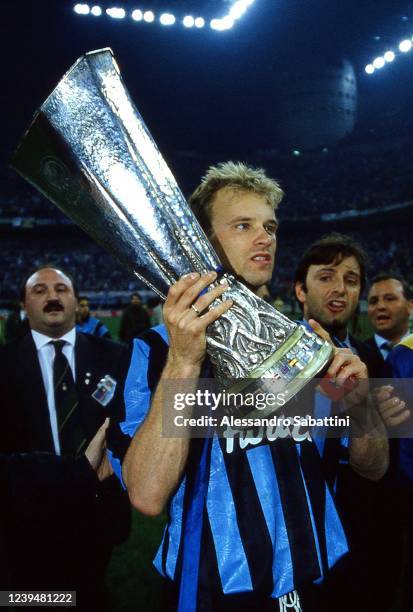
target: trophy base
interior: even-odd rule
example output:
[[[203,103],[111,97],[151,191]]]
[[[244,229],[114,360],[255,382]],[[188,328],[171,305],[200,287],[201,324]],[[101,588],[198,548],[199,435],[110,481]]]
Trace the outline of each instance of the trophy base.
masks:
[[[255,418],[269,417],[276,412],[297,394],[312,378],[323,373],[331,362],[333,347],[314,334],[308,331],[303,325],[299,325],[285,343],[280,347],[245,378],[226,388],[226,394],[236,394],[243,398],[253,398],[260,394],[278,398],[278,402],[270,403],[260,402],[260,408],[251,405],[251,400],[247,403],[242,402],[234,405],[222,407],[223,412],[229,416]]]

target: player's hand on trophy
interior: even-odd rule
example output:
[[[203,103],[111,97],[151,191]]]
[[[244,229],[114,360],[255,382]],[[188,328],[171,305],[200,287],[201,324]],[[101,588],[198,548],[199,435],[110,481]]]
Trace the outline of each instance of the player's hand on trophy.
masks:
[[[387,428],[391,428],[399,425],[406,421],[410,417],[411,413],[407,407],[405,402],[394,394],[394,387],[390,385],[382,385],[373,391],[373,396],[377,409],[383,421]]]
[[[333,358],[326,373],[324,382],[320,385],[322,390],[334,400],[345,398],[346,407],[351,408],[360,404],[365,400],[369,392],[369,383],[367,367],[363,361],[348,348],[339,348],[334,346]],[[310,318],[309,323],[315,333],[325,340],[333,344],[329,333],[316,321]],[[331,384],[338,391],[335,393]]]
[[[179,368],[184,372],[191,367],[200,367],[205,356],[206,350],[206,328],[215,321],[232,306],[233,300],[222,300],[209,310],[210,305],[228,289],[228,284],[225,282],[209,290],[206,289],[218,278],[216,272],[210,272],[205,274],[191,273],[184,276],[170,288],[163,309],[164,321],[168,331],[170,346],[168,357],[168,362]]]

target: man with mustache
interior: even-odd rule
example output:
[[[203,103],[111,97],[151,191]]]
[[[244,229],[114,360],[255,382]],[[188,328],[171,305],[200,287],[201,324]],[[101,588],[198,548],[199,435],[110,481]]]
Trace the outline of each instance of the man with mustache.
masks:
[[[107,340],[77,333],[75,328],[77,304],[76,290],[71,277],[60,269],[45,266],[29,274],[23,282],[21,298],[31,330],[24,338],[0,348],[0,393],[4,423],[0,435],[0,453],[51,453],[68,459],[58,463],[46,461],[43,470],[34,470],[42,484],[52,482],[57,486],[50,486],[50,498],[37,499],[28,495],[28,511],[35,517],[49,513],[42,510],[44,503],[49,504],[51,519],[42,530],[23,530],[27,542],[22,542],[20,531],[16,532],[16,548],[25,546],[25,553],[14,563],[11,581],[13,589],[49,590],[64,589],[77,591],[77,605],[82,610],[103,609],[103,589],[104,573],[114,545],[127,537],[130,521],[129,503],[107,463],[93,466],[88,453],[89,444],[108,416],[123,410],[122,382],[129,352],[122,346]],[[58,487],[70,491],[75,480],[77,493],[69,503]],[[57,477],[55,473],[55,465],[62,465]],[[33,491],[33,486],[28,484],[27,491]],[[105,435],[100,445],[105,448]]]
[[[312,582],[326,576],[329,568],[348,550],[331,493],[323,476],[320,457],[314,444],[307,440],[296,444],[292,437],[251,439],[227,448],[225,440],[218,438],[190,439],[188,433],[179,438],[162,435],[163,419],[174,419],[173,385],[184,379],[197,389],[198,379],[212,377],[206,353],[206,328],[233,305],[225,297],[226,284],[209,287],[218,277],[214,270],[201,274],[189,273],[170,288],[163,310],[165,325],[153,329],[135,342],[131,365],[125,387],[126,419],[113,428],[108,442],[114,468],[125,483],[133,505],[148,515],[158,515],[166,505],[169,518],[163,541],[155,561],[156,568],[165,578],[169,610],[213,612],[259,610],[323,611],[325,603]],[[236,274],[254,293],[271,279],[275,259],[277,226],[276,209],[284,194],[277,182],[267,177],[264,172],[241,163],[228,162],[210,168],[189,201],[193,210],[217,252],[225,268]],[[387,468],[387,446],[376,440],[358,439],[352,449],[355,468],[370,478],[379,478]],[[366,368],[359,359],[348,351],[337,351],[328,373],[334,377],[340,368],[344,380],[353,374],[358,380],[366,377]],[[207,308],[222,295],[212,310]]]
[[[399,576],[400,540],[400,531],[389,504],[391,499],[392,483],[387,479],[377,482],[371,482],[358,476],[345,461],[344,456],[337,480],[337,502],[343,517],[350,545],[351,556],[338,566],[343,576],[341,583],[344,587],[338,598],[343,610],[378,612],[389,612]],[[384,375],[383,360],[371,346],[355,338],[349,331],[348,326],[357,309],[361,294],[365,286],[367,257],[361,245],[346,235],[334,233],[322,238],[309,246],[298,263],[295,275],[295,292],[303,312],[303,320],[315,319],[329,332],[336,345],[348,347],[366,363],[370,379],[374,379]],[[376,407],[381,411],[387,407],[389,393],[383,386],[379,394],[386,401]],[[399,402],[398,398],[392,398],[391,403]]]

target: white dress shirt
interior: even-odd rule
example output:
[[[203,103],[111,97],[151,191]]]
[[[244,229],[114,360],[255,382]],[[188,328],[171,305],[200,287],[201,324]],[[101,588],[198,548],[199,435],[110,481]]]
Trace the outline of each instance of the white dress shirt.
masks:
[[[55,355],[55,347],[50,343],[56,340],[61,340],[65,341],[62,351],[66,357],[70,366],[74,380],[76,380],[75,363],[74,348],[76,336],[76,331],[74,327],[73,329],[60,338],[51,338],[38,332],[31,330],[32,336],[36,347],[43,380],[44,387],[47,399],[51,427],[56,455],[61,455],[60,448],[54,392],[53,377],[53,363]]]
[[[388,348],[388,344],[390,341],[376,333],[374,335],[374,339],[377,346],[381,353],[384,360],[386,360],[392,348]],[[400,341],[402,340],[409,335],[409,331],[400,339]]]

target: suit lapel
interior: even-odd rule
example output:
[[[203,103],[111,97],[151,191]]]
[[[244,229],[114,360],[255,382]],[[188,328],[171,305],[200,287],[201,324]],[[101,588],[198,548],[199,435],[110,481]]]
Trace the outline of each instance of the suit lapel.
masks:
[[[22,340],[18,347],[17,360],[17,384],[21,391],[23,400],[22,404],[24,413],[24,418],[27,419],[27,429],[30,446],[35,450],[54,452],[54,446],[51,429],[49,412],[37,350],[30,332]]]
[[[82,423],[88,440],[90,440],[96,432],[97,428],[101,425],[105,417],[103,409],[97,401],[91,397],[100,379],[99,371],[100,355],[93,342],[89,339],[87,335],[80,333],[76,333],[75,350],[75,359],[76,387],[78,392]]]

